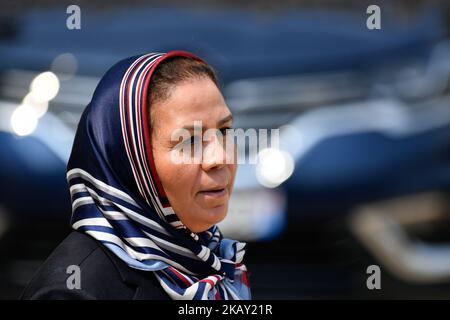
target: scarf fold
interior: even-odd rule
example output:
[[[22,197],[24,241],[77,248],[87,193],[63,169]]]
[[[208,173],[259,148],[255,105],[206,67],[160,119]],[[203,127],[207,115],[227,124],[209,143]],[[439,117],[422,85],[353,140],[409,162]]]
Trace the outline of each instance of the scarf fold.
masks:
[[[82,114],[77,130],[71,155],[68,164],[67,178],[70,189],[72,204],[71,226],[75,229],[88,234],[99,241],[132,268],[153,272],[162,287],[172,299],[251,299],[247,270],[243,262],[246,244],[223,237],[218,227],[214,226],[208,230],[197,234],[191,233],[178,218],[170,204],[157,174],[151,150],[147,101],[150,79],[158,64],[169,57],[183,56],[201,60],[188,52],[173,51],[168,53],[153,53],[127,58],[114,65],[102,78],[95,91],[92,99]]]

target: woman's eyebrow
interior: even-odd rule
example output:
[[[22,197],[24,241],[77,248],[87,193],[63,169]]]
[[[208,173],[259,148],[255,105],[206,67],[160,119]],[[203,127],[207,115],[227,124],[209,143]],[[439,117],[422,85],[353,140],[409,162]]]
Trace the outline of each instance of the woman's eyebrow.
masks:
[[[234,115],[230,114],[228,115],[217,122],[217,127],[219,127],[224,124],[228,122],[233,120],[233,116]],[[181,128],[187,130],[192,131],[196,128],[195,127],[194,125],[186,125]],[[202,130],[205,128],[201,128]]]

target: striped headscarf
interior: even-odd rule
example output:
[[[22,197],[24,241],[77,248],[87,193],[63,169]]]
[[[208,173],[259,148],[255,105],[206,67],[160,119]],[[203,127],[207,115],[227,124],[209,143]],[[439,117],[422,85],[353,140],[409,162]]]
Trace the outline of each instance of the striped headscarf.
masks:
[[[153,272],[162,287],[172,299],[251,299],[246,267],[243,263],[245,243],[224,238],[217,226],[196,234],[190,232],[178,218],[170,205],[155,168],[150,141],[148,97],[150,79],[158,64],[169,57],[182,56],[202,61],[190,53],[179,51],[173,51],[168,53],[153,53],[127,58],[114,65],[103,77],[97,87],[90,102],[81,116],[68,166],[67,178],[72,202],[72,227],[95,238],[131,267]]]

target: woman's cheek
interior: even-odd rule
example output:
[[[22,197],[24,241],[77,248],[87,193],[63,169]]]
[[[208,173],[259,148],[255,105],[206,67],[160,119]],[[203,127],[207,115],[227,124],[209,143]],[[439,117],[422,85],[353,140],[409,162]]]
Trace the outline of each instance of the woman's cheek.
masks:
[[[198,165],[181,162],[182,163],[175,163],[171,160],[172,156],[166,158],[167,164],[166,168],[169,169],[166,171],[168,175],[170,180],[171,189],[186,195],[192,190],[195,183],[196,179],[195,167],[198,167]]]

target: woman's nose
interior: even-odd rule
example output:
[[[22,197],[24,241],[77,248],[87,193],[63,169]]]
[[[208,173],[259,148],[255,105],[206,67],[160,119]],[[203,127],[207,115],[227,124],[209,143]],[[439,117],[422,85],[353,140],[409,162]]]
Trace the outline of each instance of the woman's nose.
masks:
[[[206,171],[210,170],[214,168],[219,169],[223,167],[227,164],[227,160],[225,147],[219,140],[215,135],[207,142],[205,147],[203,150],[202,168]]]

